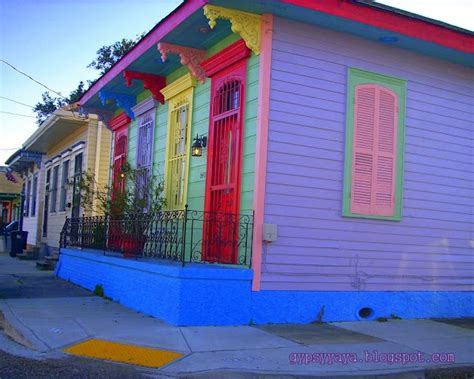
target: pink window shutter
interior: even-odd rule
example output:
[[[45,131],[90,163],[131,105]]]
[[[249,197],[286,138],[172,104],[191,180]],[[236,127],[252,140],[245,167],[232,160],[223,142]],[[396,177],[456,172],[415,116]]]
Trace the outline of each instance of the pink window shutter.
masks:
[[[376,119],[375,115],[376,107],[376,94],[377,90],[375,85],[358,85],[355,91],[354,122],[353,147],[352,172],[351,205],[351,212],[361,214],[371,214],[371,210],[373,186],[373,176],[375,155],[374,146]]]
[[[351,212],[359,214],[392,216],[394,212],[395,198],[395,181],[397,110],[397,98],[395,94],[382,86],[371,84],[364,84],[356,87],[355,92],[354,125],[351,200]]]
[[[389,90],[383,87],[379,87],[378,94],[378,121],[376,130],[377,138],[377,151],[374,176],[373,207],[373,214],[385,216],[393,216],[395,207],[396,158],[397,148],[397,131],[398,109],[398,103],[396,94]]]

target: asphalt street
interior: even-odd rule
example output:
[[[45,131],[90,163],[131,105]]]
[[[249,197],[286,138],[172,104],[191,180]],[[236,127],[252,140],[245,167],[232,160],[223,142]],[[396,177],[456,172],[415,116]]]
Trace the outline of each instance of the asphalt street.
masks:
[[[0,350],[0,379],[38,379],[42,378],[55,379],[111,378],[124,379],[141,378],[150,377],[150,375],[135,367],[109,363],[90,359],[84,359],[71,357],[60,359],[41,359],[41,360],[13,355]]]
[[[80,287],[74,285],[66,281],[57,278],[50,272],[38,271],[35,267],[35,262],[26,262],[13,259],[8,263],[17,266],[17,269],[4,269],[0,264],[0,299],[40,298],[71,297],[85,297],[92,296],[92,293]]]

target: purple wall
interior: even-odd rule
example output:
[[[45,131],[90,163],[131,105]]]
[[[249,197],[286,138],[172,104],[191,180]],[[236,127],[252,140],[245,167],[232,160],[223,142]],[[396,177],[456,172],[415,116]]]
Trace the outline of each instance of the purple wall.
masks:
[[[357,291],[364,290],[472,290],[474,282],[474,224],[473,220],[474,190],[473,158],[474,154],[474,70],[371,41],[287,20],[275,18],[274,28],[269,143],[265,208],[265,222],[278,224],[278,240],[264,246],[262,268],[262,289],[327,290]],[[407,106],[403,210],[401,222],[342,218],[342,201],[347,67],[358,68],[407,79]]]

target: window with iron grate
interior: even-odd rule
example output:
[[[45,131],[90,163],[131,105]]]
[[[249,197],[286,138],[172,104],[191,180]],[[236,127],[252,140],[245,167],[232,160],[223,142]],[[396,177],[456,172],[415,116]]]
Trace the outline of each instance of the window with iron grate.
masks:
[[[139,127],[138,134],[137,165],[137,169],[138,173],[136,186],[137,194],[142,199],[149,197],[145,190],[149,187],[148,186],[152,171],[152,152],[155,108],[138,117],[138,123]]]
[[[196,84],[196,80],[189,74],[186,74],[171,83],[162,90],[166,101],[168,102],[168,122],[164,184],[166,205],[167,209],[174,210],[184,209],[187,202],[187,194],[191,138],[192,113],[194,88]]]
[[[125,186],[125,181],[122,174],[124,165],[126,162],[127,144],[128,138],[126,132],[121,135],[117,137],[115,146],[113,168],[113,184],[114,192],[123,193]]]
[[[224,83],[218,90],[214,99],[215,104],[214,109],[214,115],[222,114],[231,111],[239,110],[240,104],[241,82],[238,80],[231,80]]]
[[[169,139],[167,169],[167,191],[166,195],[167,203],[169,209],[180,209],[184,208],[186,201],[186,187],[190,132],[190,106],[187,94],[173,98],[170,102],[169,129]]]

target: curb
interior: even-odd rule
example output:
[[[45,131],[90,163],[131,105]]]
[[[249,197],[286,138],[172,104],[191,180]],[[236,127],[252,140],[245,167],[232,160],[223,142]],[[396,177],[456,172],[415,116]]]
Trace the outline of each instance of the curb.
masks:
[[[34,333],[21,323],[16,317],[5,302],[0,302],[0,329],[11,339],[18,344],[35,351],[42,352],[46,352],[52,350],[47,345],[34,335]]]
[[[460,365],[462,366],[444,367],[434,367],[422,369],[415,369],[404,371],[399,371],[379,370],[375,372],[356,372],[352,371],[335,373],[333,372],[309,373],[273,372],[266,372],[251,370],[247,371],[235,369],[218,369],[210,371],[188,372],[174,372],[159,371],[159,373],[169,375],[173,377],[191,379],[219,379],[225,377],[231,377],[237,379],[292,379],[296,378],[307,379],[311,378],[318,379],[325,379],[329,378],[334,379],[346,379],[350,377],[350,379],[392,379],[396,377],[398,379],[434,379],[471,378],[474,373],[474,366]]]

